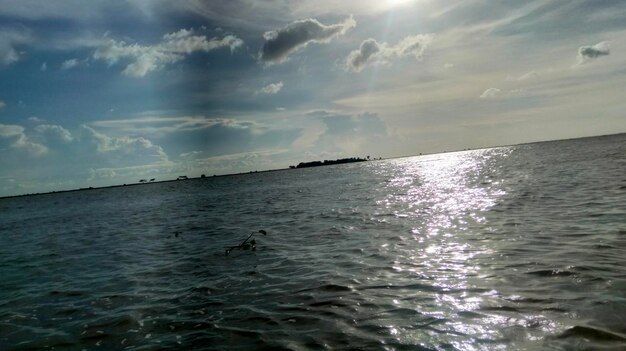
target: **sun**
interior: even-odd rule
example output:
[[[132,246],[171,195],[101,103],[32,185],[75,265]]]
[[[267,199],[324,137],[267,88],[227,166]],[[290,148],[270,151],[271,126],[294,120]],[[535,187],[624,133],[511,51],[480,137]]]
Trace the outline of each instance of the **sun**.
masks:
[[[387,7],[391,8],[409,3],[415,1],[413,0],[386,0]]]

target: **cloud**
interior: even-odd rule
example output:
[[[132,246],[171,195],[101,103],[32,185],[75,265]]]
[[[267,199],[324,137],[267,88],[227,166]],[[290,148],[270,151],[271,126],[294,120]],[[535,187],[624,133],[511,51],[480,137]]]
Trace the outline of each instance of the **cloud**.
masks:
[[[282,88],[283,87],[283,83],[281,80],[280,82],[274,83],[269,84],[259,90],[257,93],[271,94],[275,94],[279,92]]]
[[[499,97],[502,93],[501,89],[495,88],[487,88],[479,97],[479,98],[484,99],[491,99]]]
[[[151,158],[155,158],[161,161],[166,161],[168,157],[160,146],[154,144],[148,139],[141,137],[112,137],[98,132],[89,126],[83,125],[82,127],[95,146],[97,151],[102,153],[106,153],[114,151],[120,151],[137,156],[145,154]]]
[[[19,61],[21,54],[14,46],[26,43],[30,40],[28,35],[24,33],[19,32],[10,30],[0,30],[0,64],[9,65]]]
[[[16,125],[10,125],[0,124],[0,137],[3,138],[12,137],[23,133],[24,132],[24,128],[20,126]]]
[[[434,37],[432,34],[417,34],[419,35],[407,36],[395,45],[390,45],[385,42],[379,43],[374,39],[370,38],[363,41],[358,49],[351,52],[346,59],[346,65],[348,69],[354,72],[359,72],[368,64],[388,64],[392,61],[407,56],[412,56],[419,60],[428,46],[432,41]]]
[[[0,15],[21,18],[29,20],[33,20],[49,18],[54,19],[63,19],[70,18],[76,20],[102,18],[102,12],[108,7],[116,7],[109,1],[95,0],[90,2],[90,6],[82,6],[84,3],[80,0],[48,1],[30,0],[0,0]],[[119,9],[118,3],[116,8]]]
[[[79,157],[83,158],[82,166],[89,166],[95,168],[110,168],[115,169],[145,167],[149,168],[161,165],[171,164],[167,154],[161,146],[144,137],[117,136],[111,136],[100,132],[86,125],[82,125],[80,131],[80,135],[77,139],[78,143],[73,147],[74,151],[79,153]],[[78,146],[81,150],[75,150]]]
[[[386,134],[386,126],[377,114],[366,112],[362,114],[353,116],[349,115],[335,114],[325,111],[320,111],[315,115],[319,116],[327,128],[326,134],[339,135],[353,134],[356,135],[382,135]]]
[[[149,179],[154,178],[161,180],[166,179],[171,179],[176,177],[176,175],[172,175],[173,172],[179,173],[181,166],[168,161],[149,164],[129,165],[125,166],[113,165],[110,167],[93,167],[88,170],[89,177],[86,179],[91,182],[94,181],[96,182],[104,180],[106,184],[128,182],[134,183],[143,178]]]
[[[367,150],[375,150],[388,134],[388,129],[386,123],[375,113],[366,112],[359,114],[345,114],[332,111],[320,110],[308,112],[307,116],[314,118],[322,122],[323,126],[323,130],[318,134],[312,144],[316,146],[317,150],[322,150],[336,156],[347,154],[353,156],[357,153]]]
[[[66,143],[72,142],[73,138],[70,132],[66,129],[58,125],[42,124],[35,127],[35,131],[47,140],[57,140]]]
[[[589,60],[597,58],[601,56],[605,56],[610,54],[609,43],[608,41],[604,41],[591,46],[581,46],[578,51],[578,60],[579,64],[585,63]]]
[[[35,116],[32,116],[27,118],[28,121],[34,123],[41,123],[45,122],[45,120]]]
[[[77,59],[75,58],[64,61],[61,65],[61,69],[66,70],[73,68],[79,65],[80,63],[81,62]]]
[[[103,128],[108,128],[115,129],[122,132],[129,133],[152,134],[167,134],[177,132],[183,132],[200,130],[219,125],[237,129],[245,129],[251,127],[253,122],[242,122],[229,119],[217,118],[209,118],[202,116],[161,117],[145,116],[146,117],[112,120],[105,120],[93,122],[92,125]]]
[[[145,116],[143,117],[93,122],[89,125],[110,133],[102,128],[108,128],[111,134],[122,135],[146,136],[165,148],[169,154],[175,155],[186,154],[194,150],[201,150],[208,156],[220,155],[258,150],[265,150],[279,148],[288,148],[294,140],[300,136],[302,128],[281,124],[277,125],[258,123],[253,121],[218,118],[210,118],[202,116],[164,117]],[[103,138],[96,136],[101,141],[93,143],[103,149],[110,143]]]
[[[271,150],[261,150],[250,152],[240,152],[208,157],[202,152],[195,151],[185,154],[182,163],[183,167],[196,174],[203,173],[208,175],[215,174],[221,174],[247,172],[254,170],[259,170],[277,168],[283,168],[292,162],[284,158],[288,153],[288,149],[273,149]]]
[[[369,59],[375,54],[381,51],[380,45],[378,43],[375,39],[370,38],[362,42],[359,49],[352,51],[349,55],[347,59],[347,64],[349,68],[358,73],[364,66]]]
[[[320,109],[318,110],[312,110],[306,113],[306,116],[313,117],[326,117],[339,116],[340,114],[335,111],[329,110]]]
[[[46,71],[47,69],[47,62],[43,62],[40,67],[41,72],[42,71]]]
[[[6,108],[6,103],[4,101],[0,100],[0,109],[4,108],[5,106]]]
[[[506,99],[515,98],[526,97],[530,96],[530,92],[523,88],[519,88],[513,89],[506,91],[496,88],[487,88],[478,98],[485,99]]]
[[[518,77],[514,77],[511,79],[515,80],[522,81],[534,79],[538,77],[539,76],[537,72],[533,70],[533,71],[528,72]]]
[[[208,52],[216,49],[228,47],[232,52],[243,45],[243,41],[233,35],[228,35],[220,39],[216,38],[208,39],[203,35],[195,35],[193,29],[182,29],[176,32],[165,34],[160,43],[150,46],[144,46],[137,44],[128,44],[123,41],[117,41],[113,39],[109,39],[94,52],[93,58],[106,61],[109,65],[113,65],[123,59],[126,59],[131,61],[122,72],[125,75],[133,77],[142,77],[150,72],[161,69],[167,65],[183,60],[186,56],[198,51],[203,52]]]
[[[330,25],[324,25],[317,20],[312,18],[295,21],[279,29],[266,32],[262,35],[265,41],[261,49],[260,60],[267,64],[278,64],[286,61],[289,55],[305,47],[310,43],[328,43],[334,38],[345,33],[356,26],[356,20],[351,16],[342,22]]]
[[[44,154],[48,151],[47,147],[41,144],[34,142],[27,137],[24,132],[25,131],[23,127],[18,125],[10,125],[0,124],[0,151],[6,147],[27,151],[31,155],[36,156],[40,156]]]

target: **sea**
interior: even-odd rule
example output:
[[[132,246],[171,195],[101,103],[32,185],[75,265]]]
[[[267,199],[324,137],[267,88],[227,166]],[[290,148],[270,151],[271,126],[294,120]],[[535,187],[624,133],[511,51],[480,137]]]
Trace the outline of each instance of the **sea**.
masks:
[[[337,165],[0,199],[0,350],[626,350],[626,134],[537,143]],[[226,250],[241,243],[254,232],[255,248]]]

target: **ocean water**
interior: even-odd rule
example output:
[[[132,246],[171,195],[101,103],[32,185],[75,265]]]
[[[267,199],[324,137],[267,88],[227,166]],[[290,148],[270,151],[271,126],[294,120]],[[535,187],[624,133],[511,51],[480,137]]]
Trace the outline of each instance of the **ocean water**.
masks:
[[[0,350],[169,350],[247,350],[251,349],[292,350],[626,350],[626,134],[611,136],[541,143],[332,166],[14,198],[0,199]],[[256,236],[256,251],[235,250],[227,257],[224,250],[261,228],[269,234]]]

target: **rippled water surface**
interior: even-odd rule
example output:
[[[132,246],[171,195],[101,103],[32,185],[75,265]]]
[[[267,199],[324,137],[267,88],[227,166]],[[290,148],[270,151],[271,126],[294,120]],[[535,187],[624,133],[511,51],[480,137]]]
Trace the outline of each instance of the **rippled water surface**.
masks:
[[[589,349],[626,350],[626,134],[615,136],[562,141],[333,166],[5,199],[0,200],[0,350],[54,349],[59,350],[257,349],[486,350]],[[257,236],[257,251],[234,251],[226,257],[224,250],[258,229],[267,230],[268,236]]]

